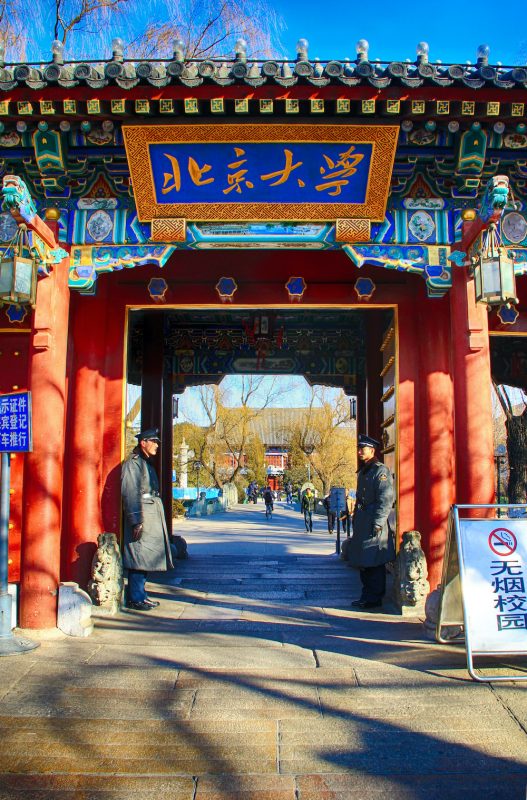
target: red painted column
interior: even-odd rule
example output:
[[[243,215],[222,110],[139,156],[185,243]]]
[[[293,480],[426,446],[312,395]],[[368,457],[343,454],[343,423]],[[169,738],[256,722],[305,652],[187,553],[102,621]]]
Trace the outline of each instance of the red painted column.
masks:
[[[28,386],[32,393],[33,409],[33,452],[26,456],[24,475],[24,511],[22,531],[21,585],[21,604],[20,623],[22,628],[42,628],[55,627],[60,564],[60,537],[62,516],[65,410],[66,402],[66,366],[69,300],[68,277],[68,261],[64,260],[60,265],[54,266],[50,275],[39,280],[30,349]]]
[[[465,268],[453,267],[453,286],[450,294],[451,314],[451,340],[455,401],[456,495],[456,503],[494,503],[494,472],[491,392],[490,355],[488,328],[488,316],[485,304],[475,304],[474,285]]]
[[[397,420],[397,485],[398,533],[399,539],[405,531],[416,529],[416,482],[418,478],[417,454],[419,450],[419,422],[416,417],[418,404],[417,398],[419,382],[416,352],[416,344],[418,335],[415,314],[415,298],[411,295],[407,301],[398,303],[397,314],[397,352],[396,356],[398,365]]]
[[[102,469],[102,518],[104,531],[115,533],[119,540],[121,532],[121,462],[124,457],[124,393],[126,377],[124,371],[127,328],[127,311],[120,287],[116,284],[119,273],[103,276],[102,280],[107,282],[108,297],[112,296],[112,313],[108,315],[106,331],[106,352],[104,370],[105,381],[104,392],[103,448]]]
[[[76,582],[85,589],[90,578],[92,558],[95,552],[98,535],[103,532],[101,500],[103,429],[105,391],[104,374],[106,321],[108,317],[107,298],[107,280],[98,280],[97,295],[88,297],[76,296],[72,298],[71,344],[73,354],[70,381],[68,416],[69,421],[67,454],[68,516],[63,535],[63,542],[65,578]]]
[[[440,581],[448,515],[451,505],[454,501],[454,395],[450,364],[450,326],[448,297],[443,299],[423,299],[420,304],[419,327],[419,455],[420,467],[416,492],[418,502],[417,529],[422,533],[422,545],[426,555],[431,589],[435,589]]]

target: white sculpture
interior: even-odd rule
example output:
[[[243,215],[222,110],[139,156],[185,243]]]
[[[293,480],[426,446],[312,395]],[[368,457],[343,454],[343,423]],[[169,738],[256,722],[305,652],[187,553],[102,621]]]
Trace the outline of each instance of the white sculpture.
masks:
[[[123,572],[122,561],[116,535],[112,533],[103,533],[98,536],[98,547],[92,561],[92,578],[88,585],[88,591],[95,605],[99,607],[108,614],[116,614],[120,609],[123,591]]]
[[[74,582],[62,582],[59,587],[57,626],[60,630],[70,636],[85,637],[89,636],[93,631],[93,625],[91,617],[92,603],[88,594],[79,588],[78,584]]]
[[[430,590],[427,578],[428,574],[426,558],[421,546],[421,534],[417,531],[407,531],[403,533],[402,542],[395,562],[393,590],[394,600],[398,609],[402,610],[408,608],[417,611],[424,610],[425,599]]]

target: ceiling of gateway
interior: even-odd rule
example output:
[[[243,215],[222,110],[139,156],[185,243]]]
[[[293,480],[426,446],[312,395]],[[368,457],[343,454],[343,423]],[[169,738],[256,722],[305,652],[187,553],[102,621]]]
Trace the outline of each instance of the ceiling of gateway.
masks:
[[[303,375],[309,383],[341,387],[350,393],[356,392],[357,380],[365,375],[365,313],[357,310],[327,309],[286,309],[183,310],[145,311],[131,312],[128,365],[128,383],[141,384],[144,339],[148,332],[148,315],[163,313],[162,344],[166,367],[171,373],[174,393],[179,393],[187,386],[208,383],[219,383],[225,375],[260,374]],[[389,324],[391,311],[379,313],[380,323],[384,330]]]

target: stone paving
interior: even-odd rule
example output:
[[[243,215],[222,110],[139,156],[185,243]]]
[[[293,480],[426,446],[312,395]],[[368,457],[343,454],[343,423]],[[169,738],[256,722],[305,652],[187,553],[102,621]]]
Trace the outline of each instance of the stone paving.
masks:
[[[179,532],[187,538],[191,558],[149,585],[150,594],[162,602],[154,612],[124,612],[113,618],[97,618],[94,634],[86,639],[58,638],[42,641],[40,648],[23,656],[0,659],[0,800],[291,800],[525,800],[527,777],[527,688],[523,683],[479,684],[470,681],[460,646],[439,646],[424,640],[420,620],[350,611],[350,602],[358,593],[358,575],[334,555],[335,542],[324,530],[324,520],[316,518],[314,534],[306,535],[300,515],[278,503],[273,519],[267,524],[261,505],[240,507],[227,515],[181,522]]]

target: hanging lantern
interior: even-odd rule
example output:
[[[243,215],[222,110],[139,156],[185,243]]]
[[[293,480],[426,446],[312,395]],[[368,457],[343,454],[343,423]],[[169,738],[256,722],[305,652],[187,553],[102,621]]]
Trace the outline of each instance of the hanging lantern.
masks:
[[[500,245],[495,225],[493,223],[483,235],[482,248],[474,263],[474,274],[476,302],[483,302],[490,306],[517,303],[514,262],[508,255],[508,250]]]
[[[17,306],[22,306],[26,305],[35,306],[38,268],[36,262],[31,256],[31,250],[28,238],[26,225],[20,225],[14,238],[5,250],[0,262],[0,304],[7,304]],[[26,253],[30,257],[24,257]]]

